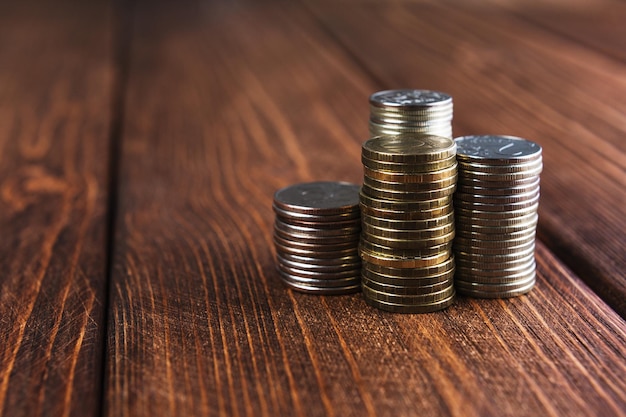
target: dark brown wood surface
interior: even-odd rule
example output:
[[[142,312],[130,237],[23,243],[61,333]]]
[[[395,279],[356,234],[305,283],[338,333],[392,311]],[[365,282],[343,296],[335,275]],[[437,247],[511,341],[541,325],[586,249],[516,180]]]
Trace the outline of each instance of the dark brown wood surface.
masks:
[[[485,301],[462,298],[448,311],[425,315],[392,315],[367,307],[360,296],[318,297],[290,292],[282,286],[275,271],[271,238],[271,197],[277,188],[296,182],[323,179],[361,181],[360,144],[367,136],[367,96],[380,87],[410,84],[451,90],[459,98],[460,130],[482,127],[535,136],[547,128],[546,160],[552,162],[558,159],[557,141],[545,114],[538,118],[543,125],[525,129],[533,112],[514,114],[502,102],[512,101],[517,112],[523,100],[510,94],[483,93],[475,81],[493,75],[477,56],[467,69],[441,65],[450,55],[413,42],[388,44],[383,32],[358,30],[386,16],[399,21],[387,32],[407,35],[415,15],[371,6],[337,11],[333,5],[315,5],[315,15],[299,5],[275,4],[205,5],[184,8],[143,3],[139,5],[133,38],[120,177],[120,197],[112,280],[106,395],[107,415],[436,415],[621,415],[626,411],[624,345],[626,334],[625,322],[541,243],[538,251],[539,283],[531,295],[510,300]],[[545,170],[547,200],[563,198],[558,189],[568,184],[568,175],[600,176],[592,161],[582,162],[576,151],[563,144],[566,174],[555,168]],[[424,68],[388,64],[389,82],[371,75],[387,64],[377,62],[386,44],[390,54],[422,56]],[[608,179],[608,189],[590,192],[586,181],[579,188],[583,194],[612,201],[623,196]],[[616,244],[621,237],[608,229],[597,235]],[[556,223],[557,200],[542,215]],[[431,31],[428,36],[445,40],[462,36]],[[327,32],[345,23],[344,36]],[[498,60],[504,46],[496,46],[490,59]],[[524,96],[527,107],[538,103],[529,93]],[[576,174],[570,165],[575,163],[589,172]],[[574,116],[552,110],[563,122]],[[503,74],[498,92],[511,84]],[[480,115],[505,107],[487,120]],[[368,49],[364,39],[380,42]],[[552,107],[538,107],[544,113]]]
[[[102,356],[104,337],[104,297],[106,285],[106,222],[110,112],[113,82],[110,6],[105,2],[38,2],[26,1],[0,3],[0,231],[0,416],[93,416],[101,406]]]
[[[455,135],[482,133],[514,134],[537,141],[544,149],[544,170],[542,177],[539,236],[622,316],[626,315],[626,159],[626,148],[624,140],[626,102],[622,98],[626,92],[626,67],[621,63],[531,25],[511,15],[506,9],[462,8],[416,3],[373,4],[362,6],[311,3],[311,7],[332,36],[353,54],[355,61],[369,68],[383,88],[405,85],[428,85],[451,93],[455,101]],[[378,31],[371,30],[377,25],[387,29]]]
[[[55,2],[31,1],[0,5],[0,217],[4,240],[0,244],[0,416],[422,416],[626,416],[626,307],[624,194],[625,64],[619,57],[618,20],[624,8],[586,10],[606,24],[601,29],[578,17],[589,4],[616,4],[616,0],[577,0],[575,5],[552,0],[528,3],[503,0],[475,3],[418,1],[290,2],[217,1]],[[446,311],[422,315],[389,314],[366,306],[360,295],[319,297],[288,291],[275,271],[271,201],[276,188],[313,179],[361,182],[360,145],[368,136],[368,95],[381,88],[437,88],[454,94],[456,133],[508,133],[535,139],[545,147],[537,286],[529,295],[509,300],[479,300],[461,297]],[[559,12],[566,18],[558,23],[546,17]]]

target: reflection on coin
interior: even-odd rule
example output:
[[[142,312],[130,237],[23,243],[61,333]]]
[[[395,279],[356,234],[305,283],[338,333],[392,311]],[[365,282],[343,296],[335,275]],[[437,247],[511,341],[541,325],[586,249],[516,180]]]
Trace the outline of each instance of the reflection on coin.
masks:
[[[341,182],[313,182],[294,185],[278,190],[274,196],[274,205],[279,208],[285,211],[319,215],[326,214],[338,214],[349,212],[358,211],[358,196],[360,187],[358,185]]]

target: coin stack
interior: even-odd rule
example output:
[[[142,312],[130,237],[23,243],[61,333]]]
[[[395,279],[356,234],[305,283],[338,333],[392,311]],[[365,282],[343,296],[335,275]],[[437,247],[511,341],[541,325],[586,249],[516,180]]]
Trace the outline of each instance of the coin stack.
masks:
[[[452,254],[452,242],[455,232],[454,224],[453,197],[457,179],[456,146],[451,138],[406,134],[398,136],[383,136],[372,138],[362,145],[362,160],[364,167],[364,183],[361,191],[362,231],[359,251],[362,261],[362,288],[366,302],[370,305],[387,311],[409,313],[423,313],[443,309],[452,304],[455,294],[453,282],[454,270],[454,260]]]
[[[542,150],[538,144],[518,137],[486,135],[461,137],[456,139],[458,167],[458,188],[454,198],[456,225],[456,237],[454,243],[454,251],[457,265],[455,283],[458,292],[466,295],[484,298],[501,298],[517,296],[526,293],[532,289],[535,283],[535,234],[538,217],[537,212],[539,197],[539,175],[542,169]]]
[[[396,135],[405,133],[435,135],[452,138],[452,128],[451,124],[453,112],[452,97],[445,93],[427,90],[388,90],[377,92],[370,96],[370,132],[372,136],[387,135]]]
[[[302,292],[327,295],[352,293],[360,291],[360,273],[361,263],[358,254],[358,245],[360,233],[359,185],[341,182],[315,182],[294,185],[279,190],[274,194],[273,209],[276,215],[274,233],[274,240],[277,256],[278,269],[283,282],[292,289]]]

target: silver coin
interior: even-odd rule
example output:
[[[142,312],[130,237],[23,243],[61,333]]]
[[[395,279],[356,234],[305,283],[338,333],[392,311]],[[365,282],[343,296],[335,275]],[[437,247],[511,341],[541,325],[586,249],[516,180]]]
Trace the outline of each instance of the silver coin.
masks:
[[[279,208],[286,211],[317,215],[326,214],[335,214],[358,211],[359,194],[360,186],[344,182],[313,182],[293,185],[284,188],[277,191],[274,196],[274,205]]]
[[[277,257],[278,263],[291,268],[295,268],[299,269],[325,273],[336,273],[360,269],[361,265],[360,259],[351,263],[325,265],[321,263],[303,263],[291,260],[284,257],[278,252]]]
[[[346,256],[334,258],[323,258],[312,256],[303,256],[286,253],[278,253],[278,255],[285,259],[300,263],[307,264],[318,265],[339,265],[356,263],[360,263],[360,258],[357,253],[351,256]]]
[[[356,220],[360,217],[360,213],[358,210],[354,210],[343,213],[328,215],[320,215],[301,213],[282,209],[273,204],[273,210],[277,216],[283,218],[288,224],[289,221],[304,222],[310,222],[312,223],[317,222],[321,223],[332,222],[339,222],[349,220]]]
[[[377,107],[410,109],[417,108],[426,108],[448,106],[452,104],[452,97],[445,93],[431,90],[411,89],[400,89],[396,90],[387,90],[377,92],[371,95],[369,99],[370,105]]]
[[[348,270],[337,272],[328,272],[312,271],[308,269],[304,269],[292,267],[278,262],[279,270],[291,276],[295,276],[303,278],[322,280],[323,279],[331,280],[335,280],[345,278],[353,278],[357,276],[360,277],[361,272],[358,267],[353,270]]]
[[[471,280],[475,280],[477,281],[481,279],[493,280],[498,279],[504,280],[508,279],[515,280],[522,278],[527,275],[534,272],[536,269],[536,262],[534,258],[529,262],[519,266],[501,269],[483,269],[476,267],[456,266],[455,270],[455,274],[471,277]]]
[[[458,161],[463,161],[505,165],[533,160],[541,157],[542,150],[541,146],[533,142],[519,137],[498,135],[474,135],[455,138],[458,147],[457,154]]]
[[[533,281],[521,288],[505,291],[488,291],[474,290],[463,287],[458,287],[456,291],[460,294],[477,298],[510,298],[520,296],[526,294],[534,288],[536,280]]]
[[[351,286],[357,283],[360,283],[361,279],[360,275],[342,277],[338,278],[334,278],[322,275],[321,278],[311,277],[307,277],[291,274],[280,268],[278,268],[279,275],[285,280],[311,286],[332,288],[333,287],[340,287]]]
[[[323,295],[342,295],[356,293],[361,291],[361,282],[354,282],[347,285],[332,287],[328,287],[311,285],[292,280],[287,277],[281,276],[281,279],[284,284],[290,288],[296,291],[308,294]]]
[[[289,241],[282,243],[289,245],[293,245],[299,243],[306,245],[325,245],[346,244],[353,243],[359,240],[360,232],[349,235],[333,236],[321,236],[321,237],[313,235],[296,235],[285,232],[278,229],[274,229],[274,233],[278,238]]]

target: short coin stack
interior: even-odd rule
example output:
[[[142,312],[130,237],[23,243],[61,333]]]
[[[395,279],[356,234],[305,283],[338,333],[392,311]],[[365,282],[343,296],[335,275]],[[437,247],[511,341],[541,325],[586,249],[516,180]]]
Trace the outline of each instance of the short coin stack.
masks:
[[[293,289],[302,292],[328,295],[353,293],[360,290],[360,260],[358,254],[358,245],[360,232],[359,185],[340,182],[314,182],[294,185],[279,190],[274,194],[273,208],[276,214],[274,236],[279,272],[284,283]]]
[[[452,242],[455,231],[454,227],[453,196],[457,180],[456,145],[452,139],[435,136],[408,135],[375,137],[365,142],[362,147],[362,160],[364,167],[364,182],[361,193],[362,231],[359,249],[362,261],[362,288],[366,302],[370,305],[387,311],[409,313],[424,313],[443,309],[452,304],[455,294],[453,282],[454,270],[454,260],[452,256]]]
[[[377,92],[370,96],[370,132],[372,136],[387,135],[396,135],[406,133],[435,135],[452,138],[452,128],[451,124],[453,112],[452,97],[445,93],[427,90],[388,90]]]
[[[538,217],[537,212],[539,197],[539,175],[542,169],[542,150],[538,144],[518,137],[489,135],[485,136],[468,136],[457,138],[458,188],[455,194],[456,237],[454,243],[454,251],[457,265],[455,283],[458,292],[466,295],[484,298],[500,298],[518,296],[531,290],[535,283],[535,234]]]

